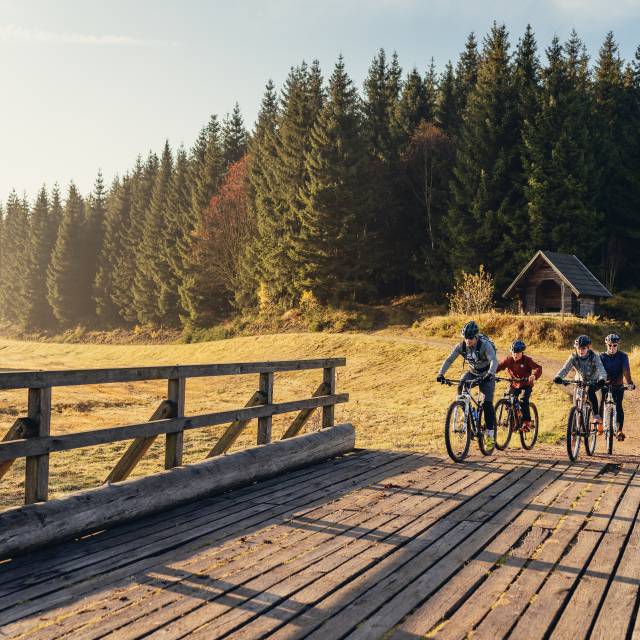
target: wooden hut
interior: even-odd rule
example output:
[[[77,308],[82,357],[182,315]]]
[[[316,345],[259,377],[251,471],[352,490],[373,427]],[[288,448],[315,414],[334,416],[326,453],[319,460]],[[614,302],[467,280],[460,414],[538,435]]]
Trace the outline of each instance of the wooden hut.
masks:
[[[547,251],[538,251],[511,284],[502,296],[507,299],[518,299],[521,313],[568,313],[580,316],[596,313],[599,301],[612,295],[606,288],[575,255],[564,254]]]

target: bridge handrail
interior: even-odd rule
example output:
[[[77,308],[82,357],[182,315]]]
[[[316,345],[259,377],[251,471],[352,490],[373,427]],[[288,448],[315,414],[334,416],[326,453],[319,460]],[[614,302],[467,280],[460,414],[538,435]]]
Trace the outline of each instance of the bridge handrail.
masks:
[[[271,416],[293,412],[299,413],[282,435],[283,440],[298,434],[316,409],[322,409],[322,428],[334,427],[334,406],[348,401],[348,394],[336,394],[336,368],[346,364],[346,358],[325,358],[319,359],[239,363],[114,368],[50,371],[16,371],[0,373],[0,389],[28,389],[28,410],[26,416],[18,418],[0,442],[0,480],[16,459],[25,458],[25,504],[47,501],[49,485],[49,454],[126,440],[134,440],[104,482],[115,482],[126,479],[159,435],[166,434],[165,470],[182,465],[183,432],[187,430],[231,423],[206,457],[227,453],[251,419],[258,419],[257,444],[268,444],[271,440]],[[147,422],[77,432],[61,435],[50,435],[52,387],[146,381],[164,379],[168,381],[167,395]],[[238,375],[259,374],[258,388],[243,408],[190,416],[184,416],[186,382],[187,378]],[[278,403],[273,402],[274,373],[323,369],[322,382],[310,398]]]

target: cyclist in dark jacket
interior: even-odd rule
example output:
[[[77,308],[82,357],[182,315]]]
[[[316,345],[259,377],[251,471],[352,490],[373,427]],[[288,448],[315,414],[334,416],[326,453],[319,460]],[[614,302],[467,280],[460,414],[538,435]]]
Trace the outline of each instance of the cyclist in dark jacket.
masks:
[[[624,380],[633,389],[635,386],[632,380],[628,355],[619,349],[620,337],[616,334],[610,334],[605,337],[606,351],[599,355],[607,375],[607,384],[613,385],[612,393],[616,406],[618,425],[618,429],[617,440],[624,440],[625,436],[622,430],[624,422],[623,397],[624,397]],[[604,401],[604,391],[602,400]]]
[[[465,372],[461,378],[461,383],[466,380],[482,377],[479,388],[484,397],[483,410],[488,437],[493,438],[495,426],[495,412],[493,404],[493,400],[495,389],[495,375],[498,363],[495,349],[492,342],[485,336],[480,334],[478,324],[474,321],[469,321],[464,326],[461,332],[462,341],[456,345],[442,365],[436,380],[444,384],[444,376],[446,372],[458,356],[462,356],[469,367],[469,371]]]

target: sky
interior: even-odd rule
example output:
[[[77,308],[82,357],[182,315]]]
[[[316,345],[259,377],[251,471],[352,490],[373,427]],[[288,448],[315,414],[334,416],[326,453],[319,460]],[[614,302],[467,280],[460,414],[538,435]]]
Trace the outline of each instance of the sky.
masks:
[[[380,47],[396,53],[405,72],[415,66],[424,73],[433,57],[439,72],[450,58],[455,62],[471,30],[482,40],[494,20],[507,24],[513,46],[530,22],[542,51],[556,33],[564,41],[574,27],[594,58],[608,30],[613,31],[624,59],[631,59],[640,41],[640,0],[233,0],[0,0],[0,201],[4,201],[12,188],[33,199],[41,185],[58,182],[64,191],[71,180],[87,195],[100,168],[107,182],[131,168],[138,154],[161,150],[166,138],[175,149],[182,143],[189,148],[212,112],[224,118],[238,100],[248,128],[253,125],[268,78],[280,88],[291,66],[318,58],[327,78],[339,54],[343,53],[348,72],[360,88],[372,58]]]

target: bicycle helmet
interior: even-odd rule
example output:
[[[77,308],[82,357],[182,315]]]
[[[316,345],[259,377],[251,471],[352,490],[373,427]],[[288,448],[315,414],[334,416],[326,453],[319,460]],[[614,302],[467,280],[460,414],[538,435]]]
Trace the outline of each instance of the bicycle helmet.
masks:
[[[461,336],[466,339],[472,339],[476,337],[479,332],[479,328],[476,322],[472,320],[466,323],[462,329]]]
[[[605,342],[607,345],[614,344],[618,344],[621,340],[620,336],[614,333],[610,334],[605,337]]]
[[[574,347],[577,348],[584,347],[588,347],[592,342],[590,338],[588,336],[584,335],[580,335],[575,339],[574,343]]]
[[[526,347],[524,341],[520,339],[517,339],[512,343],[511,348],[511,352],[514,353],[520,353],[525,351]]]

